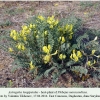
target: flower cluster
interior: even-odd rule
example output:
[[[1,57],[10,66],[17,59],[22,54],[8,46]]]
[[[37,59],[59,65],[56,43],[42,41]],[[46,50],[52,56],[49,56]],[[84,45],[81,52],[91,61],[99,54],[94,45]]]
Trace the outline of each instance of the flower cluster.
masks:
[[[73,25],[71,24],[66,24],[65,26],[61,27],[58,28],[58,30],[61,34],[65,35],[66,33],[66,37],[67,35],[68,39],[72,39],[73,33]]]
[[[96,63],[95,59],[92,63],[92,61],[87,61],[87,66],[91,67]]]
[[[16,46],[19,50],[23,50],[24,52],[25,48],[24,44],[20,43],[19,42]]]
[[[66,56],[65,54],[60,54],[59,57],[59,59],[63,60],[64,58],[65,60]]]
[[[56,52],[52,54],[50,53],[51,51],[51,46],[49,45],[47,46],[43,46],[42,51],[43,49],[44,54],[45,52],[46,54],[43,58],[45,64],[49,62],[50,62],[52,56],[57,54],[57,49]]]
[[[18,40],[19,36],[18,32],[16,30],[12,30],[10,34],[10,38],[11,36],[15,41]]]
[[[52,28],[58,24],[59,22],[59,21],[54,19],[54,16],[49,17],[47,18],[47,22],[50,26],[50,28]]]
[[[59,40],[61,43],[62,45],[65,41],[65,40],[64,36],[60,37],[59,36]]]
[[[47,46],[43,46],[42,50],[44,51],[42,52],[49,54],[51,50],[51,46],[49,45]]]
[[[73,50],[72,54],[71,54],[70,58],[76,62],[78,61],[80,60],[78,59],[82,57],[82,53],[79,51]]]
[[[28,50],[26,50],[30,48],[30,51],[35,52],[41,52],[39,53],[41,54],[37,56],[40,56],[40,57],[44,63],[45,64],[49,63],[50,61],[51,63],[51,59],[54,59],[54,54],[57,58],[58,56],[58,59],[62,60],[66,59],[66,55],[68,57],[65,50],[63,53],[60,48],[61,48],[61,47],[64,43],[66,44],[68,43],[71,38],[72,40],[73,32],[73,25],[71,24],[61,25],[61,23],[57,18],[56,20],[54,16],[48,16],[47,18],[41,15],[40,15],[35,18],[34,23],[31,22],[30,24],[26,25],[24,25],[22,26],[20,31],[18,32],[15,30],[11,30],[10,37],[14,40],[16,45],[15,44],[15,48],[14,45],[12,49],[12,47],[9,47],[9,52],[15,53],[12,51],[17,51],[15,50],[17,47],[18,53],[19,51],[23,53],[23,50],[27,55]],[[30,65],[30,69],[32,69],[34,67],[32,61],[31,59],[29,65]],[[50,41],[49,41],[49,37],[51,33],[52,37],[51,41],[52,39],[54,42]],[[32,55],[32,57],[34,56],[34,59],[38,57],[34,55]],[[38,44],[42,43],[43,43],[43,45],[41,44],[41,47],[39,47],[40,45]],[[48,40],[49,42],[48,44]],[[53,43],[55,43],[53,44],[52,44]]]

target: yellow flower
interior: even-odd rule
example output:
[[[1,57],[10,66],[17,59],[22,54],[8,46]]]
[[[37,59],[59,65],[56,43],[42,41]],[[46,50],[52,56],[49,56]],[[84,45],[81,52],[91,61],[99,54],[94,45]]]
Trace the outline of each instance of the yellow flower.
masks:
[[[16,34],[16,30],[11,30],[10,37],[11,37],[15,36],[13,35]]]
[[[73,25],[72,24],[70,25],[67,24],[65,27],[65,30],[72,33]]]
[[[53,27],[53,25],[50,25],[51,30]]]
[[[51,50],[51,46],[49,44],[48,46],[49,52]]]
[[[66,56],[65,54],[60,54],[59,57],[59,59],[63,60],[64,58],[65,60]]]
[[[50,62],[51,58],[51,55],[49,54],[43,57],[43,59],[45,64],[49,62]]]
[[[13,48],[9,48],[9,52],[13,52],[14,51]]]
[[[73,53],[75,53],[75,49],[74,48]]]
[[[26,41],[27,40],[26,36],[23,37],[24,41]]]
[[[28,30],[28,26],[24,25],[23,27],[22,25],[22,30]]]
[[[33,28],[33,25],[31,24],[28,26],[31,28]]]
[[[47,35],[48,33],[48,31],[44,31],[44,34]]]
[[[36,67],[32,64],[32,60],[29,65],[30,65],[30,70],[32,70]]]
[[[76,63],[79,59],[78,58],[78,56],[76,56],[75,52],[73,55],[73,59]]]
[[[52,28],[57,25],[59,21],[54,19],[54,16],[49,17],[47,19],[47,23],[50,24],[50,28]]]
[[[63,44],[65,42],[65,38],[63,36],[61,40],[62,42]]]
[[[47,47],[48,46],[43,46],[42,50],[44,51],[42,52],[49,53],[49,51]]]
[[[18,35],[19,35],[17,31],[15,30],[11,30],[10,37],[12,37],[15,41],[18,40]]]
[[[29,27],[30,29],[35,28],[36,28],[36,25],[34,24],[30,24]]]
[[[33,24],[33,28],[36,28],[36,26],[37,25]]]
[[[91,66],[91,62],[89,60],[87,63],[88,66]]]
[[[96,50],[92,50],[92,55],[95,55],[93,54],[97,51]]]
[[[23,44],[21,48],[24,52],[25,49],[25,46]]]
[[[57,25],[59,23],[58,19],[54,21],[54,25]]]
[[[82,57],[82,53],[79,51],[77,51],[77,57],[81,58]]]
[[[21,44],[19,42],[18,45],[16,46],[20,51],[21,49]]]
[[[39,15],[38,18],[39,19],[42,21],[44,21],[45,18],[43,16]]]
[[[74,49],[72,54],[71,54],[70,58],[76,62],[80,59],[79,58],[83,57],[82,56],[82,53],[79,51],[75,52],[77,51]]]
[[[24,52],[25,48],[24,44],[20,43],[19,42],[16,46],[19,50],[23,50]]]
[[[71,54],[70,58],[76,62],[78,61],[78,58],[74,52],[73,54]]]
[[[65,38],[62,36],[63,37],[59,37],[59,42],[60,40],[62,44],[63,43],[65,42]]]
[[[44,50],[42,51],[46,53],[49,54],[51,50],[51,46],[49,45],[47,46],[43,46],[42,50]]]
[[[15,40],[17,40],[18,39],[16,35],[14,35],[13,38]]]

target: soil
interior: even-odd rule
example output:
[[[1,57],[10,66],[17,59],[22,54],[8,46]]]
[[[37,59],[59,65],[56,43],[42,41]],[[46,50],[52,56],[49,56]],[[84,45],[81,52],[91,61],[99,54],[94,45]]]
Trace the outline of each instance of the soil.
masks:
[[[100,2],[97,1],[93,2],[91,0],[92,6],[85,6],[85,7],[81,5],[80,1],[57,1],[49,2],[51,1],[16,1],[12,2],[6,1],[0,1],[0,37],[8,35],[8,33],[6,34],[4,33],[3,35],[2,31],[10,30],[13,29],[20,30],[20,28],[24,23],[26,20],[37,14],[43,14],[48,16],[49,15],[56,14],[59,18],[63,18],[68,16],[70,15],[74,15],[80,18],[84,21],[84,26],[87,28],[100,29],[100,11],[98,10],[100,7]],[[20,68],[14,72],[12,72],[12,63],[14,59],[11,57],[9,53],[5,51],[1,46],[0,49],[0,87],[35,87],[33,88],[38,87],[36,88],[43,87],[84,87],[100,87],[100,81],[93,78],[90,78],[85,81],[75,81],[71,75],[67,73],[59,77],[58,82],[55,84],[52,83],[51,78],[52,77],[46,78],[42,77],[39,81],[35,81],[33,77],[28,73],[26,69],[20,69]],[[0,39],[0,44],[6,45],[7,43],[7,41],[2,39]],[[12,86],[11,84],[12,82]]]

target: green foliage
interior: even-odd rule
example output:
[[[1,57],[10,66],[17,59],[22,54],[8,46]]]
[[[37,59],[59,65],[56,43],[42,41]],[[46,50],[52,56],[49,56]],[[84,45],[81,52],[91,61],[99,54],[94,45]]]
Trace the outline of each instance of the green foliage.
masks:
[[[12,24],[13,23],[9,20],[5,20],[0,22],[0,27],[2,27],[11,26]]]
[[[81,77],[84,75],[93,74],[91,73],[97,70],[98,70],[97,63],[99,66],[100,57],[100,53],[99,40],[100,32],[90,30],[88,31],[83,29],[82,22],[81,20],[75,17],[72,17],[59,20],[54,18],[54,16],[49,17],[45,17],[40,15],[39,16],[35,16],[29,20],[27,21],[26,25],[22,26],[22,29],[18,32],[15,30],[11,30],[10,36],[11,44],[9,47],[9,51],[14,58],[15,59],[14,64],[14,69],[22,67],[23,68],[27,68],[30,73],[33,73],[35,78],[38,79],[42,76],[49,77],[50,74],[51,76],[52,80],[55,84],[57,81],[59,76],[60,76],[64,73],[69,72],[73,72],[78,73],[79,77]]]
[[[94,6],[95,4],[93,2],[85,1],[84,2],[82,1],[80,2],[81,10],[85,10],[86,9]]]

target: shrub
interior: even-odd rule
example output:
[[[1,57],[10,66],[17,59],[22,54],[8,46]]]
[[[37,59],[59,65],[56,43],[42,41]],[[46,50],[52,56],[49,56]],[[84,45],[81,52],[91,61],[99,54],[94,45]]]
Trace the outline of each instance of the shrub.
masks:
[[[80,32],[82,29],[82,24],[80,19],[71,17],[69,18],[57,20],[54,16],[45,17],[40,15],[34,17],[30,20],[28,20],[27,24],[22,26],[21,30],[18,32],[15,30],[11,30],[10,34],[11,46],[9,47],[9,51],[14,58],[15,60],[14,64],[14,68],[23,67],[23,68],[27,68],[29,72],[34,74],[34,77],[43,76],[43,75],[47,77],[50,74],[53,80],[53,82],[57,82],[58,77],[64,73],[69,72],[76,74],[81,77],[84,75],[89,75],[93,72],[98,71],[100,65],[99,64],[100,57],[99,52],[100,54],[100,49],[99,45],[98,38],[99,35],[95,34],[91,31],[84,33],[83,30],[80,34],[79,30]],[[92,37],[88,36],[93,33]]]

